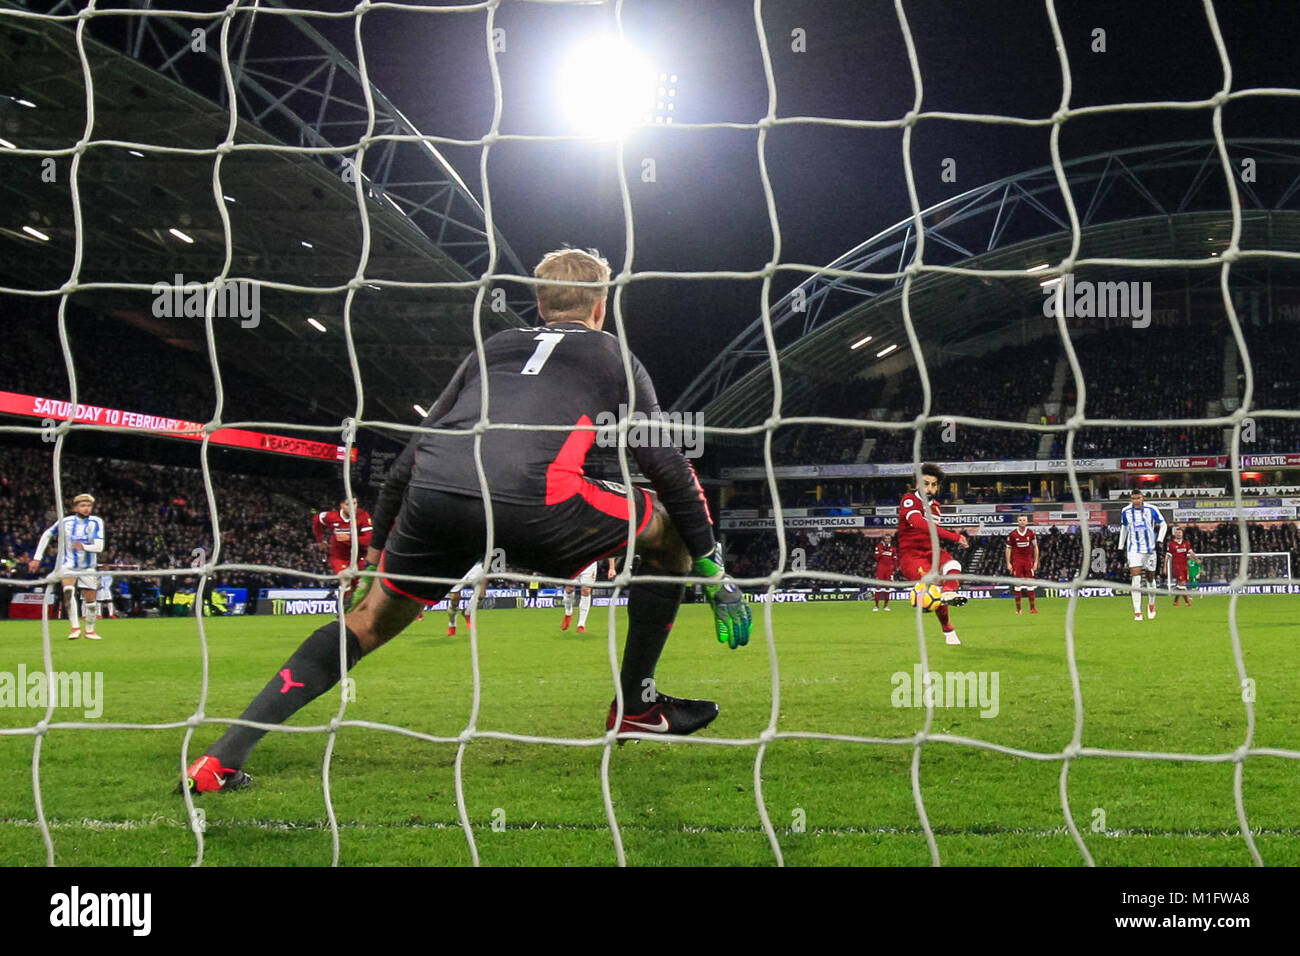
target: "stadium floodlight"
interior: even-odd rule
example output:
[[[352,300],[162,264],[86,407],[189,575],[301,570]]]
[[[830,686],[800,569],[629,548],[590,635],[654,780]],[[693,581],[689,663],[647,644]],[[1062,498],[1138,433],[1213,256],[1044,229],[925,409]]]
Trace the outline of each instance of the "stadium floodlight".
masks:
[[[145,154],[142,152],[132,149],[133,150],[128,150],[129,154],[139,158],[143,158]]]
[[[866,344],[867,344],[873,340],[873,336],[868,335],[850,345],[850,350],[856,350]]]
[[[420,417],[423,418],[427,417],[428,413],[427,410],[418,404],[413,404],[413,408]]]
[[[569,123],[583,133],[603,138],[619,138],[643,121],[644,114],[654,103],[658,75],[646,56],[625,40],[612,36],[591,37],[576,46],[564,61],[557,78],[557,95]]]
[[[41,241],[50,241],[50,237],[42,232],[28,225],[24,225],[22,228],[23,232]]]
[[[890,353],[898,348],[898,344],[893,344],[876,353],[876,358],[880,358]]]
[[[314,248],[313,244],[305,240],[299,241],[303,247],[308,249],[312,249]]]
[[[1027,272],[1032,273],[1041,271],[1050,267],[1050,263],[1043,263],[1038,265],[1028,268]]]
[[[235,203],[236,199],[232,196],[223,194],[223,199],[230,203]]]
[[[307,322],[314,328],[323,333],[327,331],[325,326],[313,317],[308,317]]]
[[[1044,288],[1063,282],[1062,277],[1056,277],[1040,282],[1040,287]]]
[[[13,101],[20,105],[29,108],[36,109],[36,104],[26,99],[16,99]]]
[[[193,244],[195,240],[194,239],[178,229],[173,227],[168,230],[169,233],[175,237],[188,244]]]

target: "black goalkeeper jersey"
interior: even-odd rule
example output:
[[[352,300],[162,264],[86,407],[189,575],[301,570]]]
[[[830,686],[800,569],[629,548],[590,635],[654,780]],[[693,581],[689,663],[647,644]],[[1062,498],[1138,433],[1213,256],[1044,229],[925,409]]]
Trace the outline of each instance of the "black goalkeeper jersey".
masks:
[[[616,453],[616,449],[595,447],[598,433],[575,426],[599,425],[626,417],[631,409],[652,417],[660,412],[655,390],[642,364],[629,353],[636,402],[631,402],[620,345],[616,337],[573,322],[542,327],[504,330],[484,343],[489,421],[493,424],[564,426],[553,430],[530,428],[491,429],[482,433],[481,458],[490,496],[495,501],[541,506],[569,498],[589,458]],[[376,547],[382,547],[407,485],[479,497],[483,495],[475,462],[473,429],[481,417],[482,377],[478,355],[472,352],[463,362],[422,425],[465,432],[416,433],[394,467],[375,511]],[[661,440],[656,447],[634,442],[627,453],[653,485],[694,557],[708,553],[714,545],[712,523],[695,472],[680,451]],[[640,434],[662,438],[660,431],[643,429]]]

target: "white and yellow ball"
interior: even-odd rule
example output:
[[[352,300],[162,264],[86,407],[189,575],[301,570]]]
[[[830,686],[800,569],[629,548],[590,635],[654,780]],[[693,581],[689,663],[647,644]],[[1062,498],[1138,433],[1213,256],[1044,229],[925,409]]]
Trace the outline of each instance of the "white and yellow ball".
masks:
[[[919,582],[912,588],[909,599],[912,606],[918,606],[924,611],[931,611],[942,602],[942,588],[938,585]]]

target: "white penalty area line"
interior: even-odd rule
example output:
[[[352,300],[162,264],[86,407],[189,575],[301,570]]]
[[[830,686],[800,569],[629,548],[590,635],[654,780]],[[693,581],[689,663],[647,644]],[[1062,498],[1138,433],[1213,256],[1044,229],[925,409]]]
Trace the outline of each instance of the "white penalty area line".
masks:
[[[154,817],[137,820],[103,820],[88,818],[46,821],[50,831],[123,831],[162,828],[191,829],[187,820],[168,817]],[[1069,837],[1071,832],[1064,826],[1043,829],[998,826],[960,827],[939,825],[931,828],[936,836],[1027,836],[1036,838]],[[1129,828],[1087,833],[1087,837],[1168,837],[1192,839],[1226,838],[1241,839],[1240,830]],[[208,820],[205,830],[319,831],[330,832],[328,821],[250,820]],[[777,828],[777,834],[785,836],[828,836],[891,835],[922,836],[925,830],[918,826],[902,827],[808,827],[803,831],[795,831],[788,827]],[[766,832],[759,826],[715,826],[681,825],[666,828],[642,823],[620,821],[620,830],[660,833],[760,835]],[[388,831],[419,830],[464,832],[457,821],[425,821],[401,823],[338,822],[339,831]],[[607,825],[529,821],[504,824],[505,831],[609,832]],[[1252,836],[1300,838],[1300,827],[1282,828],[1251,828]],[[40,829],[38,821],[22,818],[0,818],[0,826]],[[495,830],[491,822],[471,823],[471,829],[485,831]]]

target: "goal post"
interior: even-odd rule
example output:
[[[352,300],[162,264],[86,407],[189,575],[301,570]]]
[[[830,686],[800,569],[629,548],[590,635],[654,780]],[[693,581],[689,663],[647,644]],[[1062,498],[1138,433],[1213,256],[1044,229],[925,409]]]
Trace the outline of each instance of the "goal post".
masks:
[[[1247,557],[1247,578],[1251,581],[1284,579],[1288,582],[1292,581],[1292,556],[1290,552],[1250,552]],[[1238,574],[1241,552],[1221,552],[1196,555],[1201,565],[1201,572],[1197,580],[1197,587],[1211,585],[1225,586]],[[1165,572],[1169,588],[1173,586],[1172,568]]]

